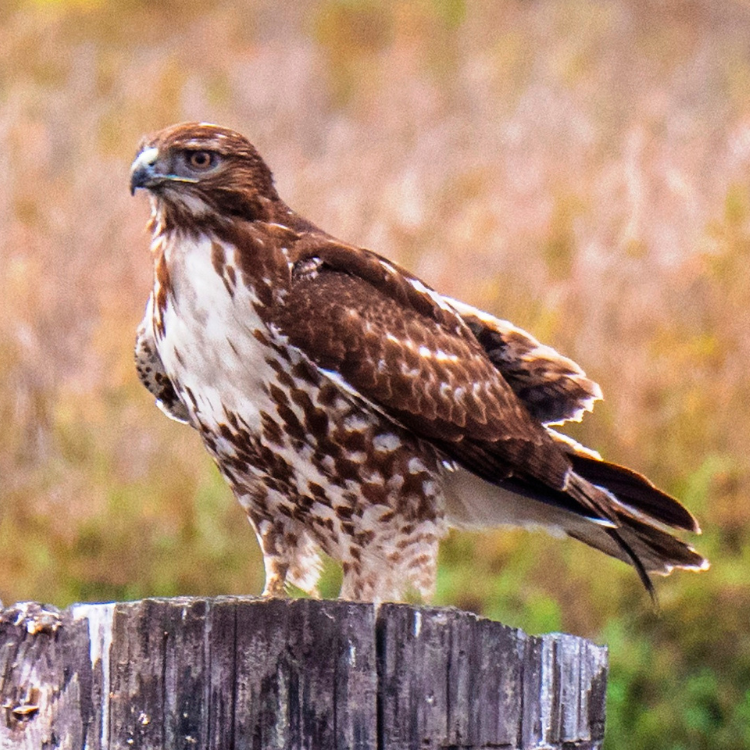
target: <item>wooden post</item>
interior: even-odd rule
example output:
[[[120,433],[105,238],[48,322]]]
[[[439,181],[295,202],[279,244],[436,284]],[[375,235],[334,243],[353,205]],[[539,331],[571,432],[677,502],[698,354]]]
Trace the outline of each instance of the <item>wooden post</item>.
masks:
[[[533,636],[455,609],[305,600],[263,600],[246,597],[156,599],[114,604],[78,604],[64,611],[28,602],[0,610],[0,748],[27,750],[76,748],[90,750],[297,750],[486,750],[490,748],[600,749],[603,737],[607,650],[570,635]]]

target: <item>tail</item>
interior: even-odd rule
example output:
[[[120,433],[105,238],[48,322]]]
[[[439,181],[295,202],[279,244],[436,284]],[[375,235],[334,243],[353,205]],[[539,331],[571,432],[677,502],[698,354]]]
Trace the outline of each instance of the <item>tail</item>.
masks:
[[[644,476],[628,468],[598,459],[590,455],[576,452],[568,454],[575,473],[590,483],[606,490],[614,496],[620,509],[646,521],[655,521],[670,527],[700,534],[701,530],[696,519],[679,501],[659,489]]]
[[[704,570],[709,566],[708,560],[689,545],[670,532],[668,527],[700,532],[697,522],[679,502],[654,486],[644,477],[624,467],[587,458],[574,461],[574,466],[582,466],[586,475],[577,472],[571,476],[569,492],[575,497],[589,500],[612,524],[590,523],[582,526],[572,525],[565,530],[568,535],[610,555],[633,565],[652,600],[656,603],[655,591],[649,573],[667,575],[675,569]]]
[[[446,516],[450,525],[461,528],[487,528],[502,525],[541,528],[556,536],[567,535],[633,566],[653,599],[654,589],[649,574],[667,575],[675,569],[706,570],[710,563],[700,553],[669,531],[670,527],[699,533],[699,527],[692,515],[676,500],[657,488],[643,476],[623,467],[602,461],[593,454],[574,451],[571,446],[570,458],[574,470],[564,493],[537,487],[532,490],[510,482],[490,483],[460,467],[446,476]]]

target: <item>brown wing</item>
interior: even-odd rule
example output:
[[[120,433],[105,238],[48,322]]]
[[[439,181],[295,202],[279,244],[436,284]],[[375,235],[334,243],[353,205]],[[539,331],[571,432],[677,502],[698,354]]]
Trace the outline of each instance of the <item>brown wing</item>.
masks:
[[[534,421],[455,310],[421,282],[373,253],[334,244],[323,243],[295,264],[290,292],[270,314],[271,322],[316,363],[362,399],[420,436],[438,444],[448,455],[492,482],[511,476],[525,476],[559,490],[565,485],[570,464],[543,427]]]
[[[548,346],[542,344],[525,331],[514,325],[452,298],[444,298],[461,316],[484,349],[491,360],[533,417],[544,424],[553,424],[571,420],[579,422],[584,412],[592,410],[594,402],[602,397],[601,390],[597,383],[588,378],[580,366]]]

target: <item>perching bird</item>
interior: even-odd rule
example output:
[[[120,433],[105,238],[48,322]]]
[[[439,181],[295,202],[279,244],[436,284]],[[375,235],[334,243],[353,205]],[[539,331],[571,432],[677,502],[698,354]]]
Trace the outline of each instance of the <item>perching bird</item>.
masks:
[[[261,544],[266,572],[265,595],[282,595],[288,582],[312,594],[316,591],[322,551],[343,564],[342,599],[398,600],[409,587],[428,598],[434,589],[438,543],[450,527],[485,528],[508,524],[562,532],[635,566],[645,586],[653,592],[648,573],[667,574],[674,568],[706,569],[708,561],[667,529],[699,531],[697,522],[685,508],[638,473],[608,462],[549,426],[579,418],[602,394],[579,366],[511,324],[441,294],[384,257],[337,240],[291,210],[277,194],[270,170],[246,137],[211,124],[185,123],[168,128],[143,142],[132,167],[131,189],[144,188],[150,193],[154,286],[137,336],[136,359],[139,377],[168,415],[195,428],[247,514]]]

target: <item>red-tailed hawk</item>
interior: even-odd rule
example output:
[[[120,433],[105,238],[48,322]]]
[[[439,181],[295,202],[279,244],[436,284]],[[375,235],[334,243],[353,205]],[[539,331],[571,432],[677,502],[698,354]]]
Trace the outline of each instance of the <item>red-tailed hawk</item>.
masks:
[[[399,599],[409,586],[428,598],[434,587],[438,543],[450,527],[481,528],[510,524],[564,533],[633,565],[651,592],[649,573],[668,574],[673,568],[706,569],[708,561],[667,529],[699,531],[696,521],[684,507],[634,471],[610,463],[549,427],[581,416],[602,394],[579,366],[511,324],[441,294],[384,257],[337,240],[291,210],[277,195],[269,168],[244,136],[216,125],[188,123],[167,128],[143,143],[132,167],[131,187],[150,191],[154,285],[136,341],[138,375],[166,414],[195,428],[245,510],[257,534],[266,566],[265,595],[282,595],[287,581],[314,594],[319,573],[320,550],[343,564],[342,598],[361,600]]]

